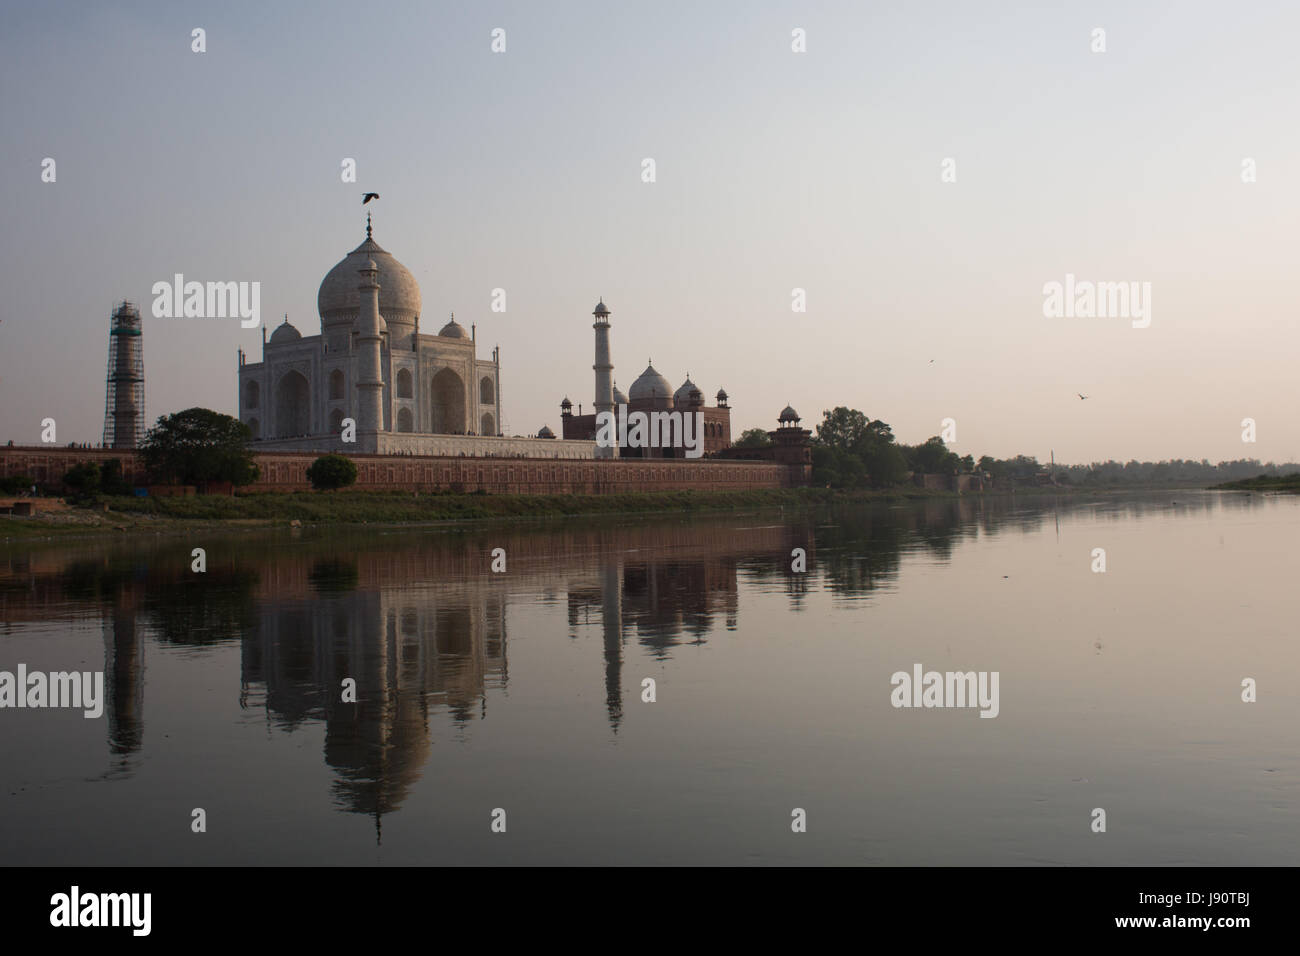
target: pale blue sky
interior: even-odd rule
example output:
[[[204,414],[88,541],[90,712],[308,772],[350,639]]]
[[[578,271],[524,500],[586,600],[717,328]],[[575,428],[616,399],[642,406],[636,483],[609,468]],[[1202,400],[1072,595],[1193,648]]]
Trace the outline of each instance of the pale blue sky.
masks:
[[[100,440],[109,311],[124,296],[148,304],[153,282],[171,278],[261,281],[263,320],[274,326],[284,311],[306,335],[318,331],[315,294],[321,277],[363,237],[362,189],[380,191],[374,234],[421,282],[427,332],[453,310],[465,326],[477,321],[482,356],[502,345],[504,422],[512,434],[559,426],[558,401],[592,402],[592,306],[601,294],[612,310],[615,378],[626,389],[648,359],[676,385],[689,373],[709,396],[725,385],[735,406],[734,429],[770,424],[788,401],[813,425],[824,408],[845,403],[891,423],[902,441],[919,442],[956,418],[956,451],[1083,461],[1112,457],[1300,460],[1296,256],[1300,8],[1288,3],[419,3],[33,4],[9,9],[0,43],[2,187],[8,226],[0,236],[0,440],[36,443],[42,417],[56,417],[60,442]],[[145,318],[148,418],[196,404],[234,412],[236,348],[259,354],[261,333],[227,321]],[[1152,326],[1134,330],[1127,319],[1044,319],[1042,285],[1065,277],[1152,282]],[[358,184],[340,182],[342,158],[358,159]],[[1241,443],[1241,418],[1258,420],[1258,444]],[[208,53],[190,53],[190,30],[206,28]],[[792,287],[807,289],[808,313],[790,311]],[[658,182],[640,182],[641,158],[657,160]],[[790,52],[792,28],[807,30],[808,53]],[[508,313],[489,311],[494,287],[507,289]],[[492,28],[507,30],[507,53],[490,53]],[[1106,29],[1107,53],[1089,52],[1092,28]],[[43,157],[57,159],[58,182],[40,182]],[[1242,158],[1256,159],[1259,182],[1241,183]],[[943,158],[956,159],[957,183],[939,181]]]

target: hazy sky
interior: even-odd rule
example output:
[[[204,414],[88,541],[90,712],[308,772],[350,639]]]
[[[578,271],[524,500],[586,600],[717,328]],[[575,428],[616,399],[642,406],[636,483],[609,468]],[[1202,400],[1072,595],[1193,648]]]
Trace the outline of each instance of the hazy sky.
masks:
[[[153,319],[147,311],[156,280],[260,281],[263,320],[273,328],[285,312],[305,335],[319,331],[315,294],[322,276],[365,236],[361,191],[379,191],[374,235],[422,284],[424,332],[436,331],[449,312],[478,327],[481,358],[499,343],[506,433],[559,426],[559,400],[593,401],[591,309],[600,295],[612,310],[614,378],[625,390],[650,359],[677,386],[688,372],[709,398],[722,385],[733,398],[733,431],[773,423],[787,401],[813,426],[827,407],[849,405],[890,423],[901,441],[920,442],[956,419],[956,452],[1085,461],[1114,457],[1300,460],[1297,250],[1300,73],[1294,47],[1300,16],[1295,3],[541,3],[259,3],[11,4],[0,40],[4,229],[0,236],[0,442],[38,443],[42,417],[57,419],[59,443],[101,439],[109,317],[116,299],[143,303],[148,419],[195,404],[236,412],[236,348],[260,357],[261,332],[231,319]],[[1070,274],[1079,280],[1151,282],[1151,326],[1134,329],[1129,318],[1045,318],[1043,285]],[[357,159],[358,183],[340,181],[343,158]],[[206,29],[207,53],[191,53],[192,28]],[[1241,442],[1244,417],[1257,420],[1258,443]],[[508,312],[490,311],[495,287],[507,290]],[[57,182],[41,182],[43,158],[57,160]],[[792,288],[806,289],[807,312],[792,312]],[[807,53],[791,52],[793,29],[806,30]],[[657,182],[642,183],[643,158],[655,159]],[[506,30],[506,53],[490,51],[495,27]],[[944,158],[955,160],[956,182],[940,181]],[[1245,158],[1254,159],[1258,182],[1242,183]],[[1105,29],[1105,53],[1091,52],[1096,27]]]

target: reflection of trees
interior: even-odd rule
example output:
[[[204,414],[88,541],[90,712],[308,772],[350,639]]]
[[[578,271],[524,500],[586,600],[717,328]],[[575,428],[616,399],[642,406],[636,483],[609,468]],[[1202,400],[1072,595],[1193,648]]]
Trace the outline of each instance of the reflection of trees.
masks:
[[[900,563],[900,556],[908,531],[897,519],[896,514],[882,507],[866,508],[838,508],[829,516],[830,521],[817,527],[818,557],[821,578],[831,591],[852,594],[863,594],[896,577]]]
[[[191,646],[207,646],[237,639],[254,618],[254,591],[260,578],[256,566],[210,565],[205,573],[186,572],[157,587],[148,587],[142,592],[141,610],[162,639],[170,643]]]
[[[359,582],[359,571],[355,562],[336,558],[327,558],[315,562],[309,574],[309,580],[312,588],[319,593],[337,593],[357,589]]]

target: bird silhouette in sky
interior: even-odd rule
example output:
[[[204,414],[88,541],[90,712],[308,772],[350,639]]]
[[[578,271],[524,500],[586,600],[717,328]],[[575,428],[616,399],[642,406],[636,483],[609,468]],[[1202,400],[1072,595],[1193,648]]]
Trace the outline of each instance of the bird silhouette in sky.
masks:
[[[1081,400],[1085,400],[1089,397],[1087,396],[1086,396],[1081,393],[1076,393],[1080,399]]]
[[[364,194],[363,201],[363,206],[369,202],[373,199],[377,199],[380,198],[378,193],[373,192],[369,192]]]

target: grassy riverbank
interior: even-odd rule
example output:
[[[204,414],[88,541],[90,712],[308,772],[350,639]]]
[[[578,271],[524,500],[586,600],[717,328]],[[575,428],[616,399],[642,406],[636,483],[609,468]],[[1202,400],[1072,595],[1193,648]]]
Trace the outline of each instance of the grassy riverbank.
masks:
[[[214,523],[234,530],[280,526],[295,522],[305,525],[349,525],[372,524],[414,525],[475,520],[501,520],[577,516],[709,513],[779,509],[795,510],[832,503],[877,502],[958,498],[956,494],[906,486],[893,489],[838,491],[823,488],[769,489],[746,491],[676,491],[597,495],[503,495],[361,491],[278,493],[145,498],[100,496],[95,507],[76,507],[51,499],[38,500],[36,517],[0,517],[0,541],[121,532],[182,533],[191,528],[211,529]],[[1015,491],[1016,496],[1107,496],[1135,489],[1071,489],[1067,487],[1028,487]]]
[[[1214,486],[1215,490],[1256,491],[1266,491],[1288,493],[1300,493],[1300,472],[1281,476],[1263,476],[1229,482]]]
[[[347,490],[337,492],[146,498],[101,496],[96,507],[73,507],[52,499],[38,500],[36,517],[0,517],[0,540],[113,532],[170,532],[218,524],[240,529],[290,524],[420,524],[473,520],[629,514],[716,512],[812,506],[837,499],[838,493],[823,489],[773,489],[769,490],[714,492],[687,491],[608,495],[513,495],[441,494]],[[916,488],[873,496],[884,500],[905,497],[935,497]]]

